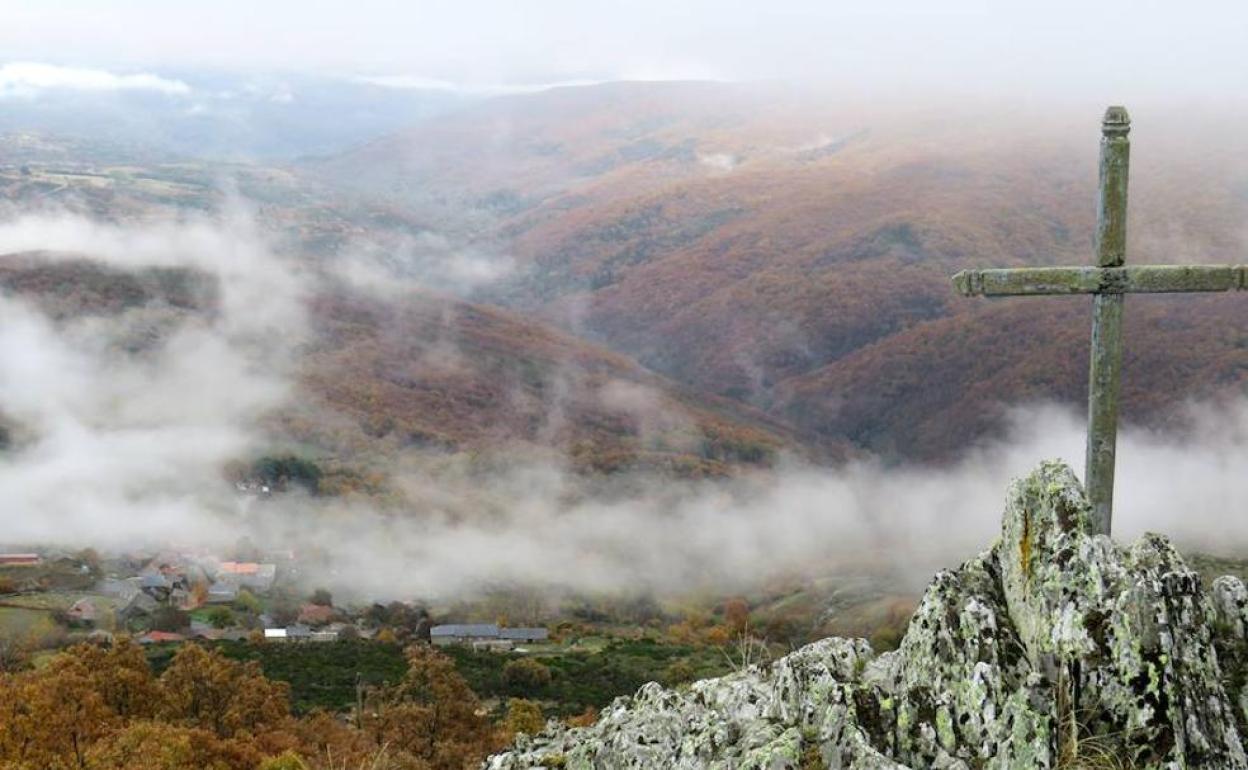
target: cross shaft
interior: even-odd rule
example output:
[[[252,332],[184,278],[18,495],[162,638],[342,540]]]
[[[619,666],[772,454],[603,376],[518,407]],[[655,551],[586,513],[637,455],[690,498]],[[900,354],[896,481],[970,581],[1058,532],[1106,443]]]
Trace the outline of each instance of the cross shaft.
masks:
[[[1109,107],[1103,120],[1099,170],[1098,215],[1095,241],[1097,265],[1089,266],[965,270],[952,277],[956,288],[963,296],[1018,296],[1090,294],[1094,297],[1089,383],[1089,417],[1085,481],[1096,532],[1108,535],[1111,529],[1116,440],[1122,354],[1122,316],[1124,296],[1129,293],[1222,292],[1248,289],[1248,265],[1169,265],[1124,267],[1125,253],[1130,120],[1124,107]]]

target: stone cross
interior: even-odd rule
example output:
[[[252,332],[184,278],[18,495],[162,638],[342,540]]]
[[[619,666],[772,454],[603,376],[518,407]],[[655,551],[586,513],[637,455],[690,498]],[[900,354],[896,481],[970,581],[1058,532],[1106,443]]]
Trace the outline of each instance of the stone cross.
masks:
[[[1096,532],[1108,535],[1111,529],[1116,440],[1122,354],[1122,324],[1124,297],[1127,293],[1217,292],[1248,289],[1248,266],[1206,265],[1124,266],[1125,256],[1130,120],[1124,107],[1110,106],[1104,115],[1100,148],[1098,210],[1095,240],[1096,266],[966,270],[952,277],[957,290],[965,296],[1093,295],[1088,421],[1085,483]]]

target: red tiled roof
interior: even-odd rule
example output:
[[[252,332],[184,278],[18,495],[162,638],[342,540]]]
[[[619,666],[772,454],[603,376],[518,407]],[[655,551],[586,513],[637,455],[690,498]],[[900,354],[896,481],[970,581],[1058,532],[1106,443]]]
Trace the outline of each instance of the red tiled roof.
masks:
[[[261,566],[257,563],[222,562],[220,566],[220,571],[225,573],[234,574],[254,574],[258,573]]]
[[[297,620],[300,623],[316,624],[329,622],[335,613],[333,607],[313,604],[306,604],[301,609]]]
[[[145,640],[153,643],[168,642],[178,642],[185,641],[185,637],[177,633],[158,631],[152,631],[141,637],[141,641]]]

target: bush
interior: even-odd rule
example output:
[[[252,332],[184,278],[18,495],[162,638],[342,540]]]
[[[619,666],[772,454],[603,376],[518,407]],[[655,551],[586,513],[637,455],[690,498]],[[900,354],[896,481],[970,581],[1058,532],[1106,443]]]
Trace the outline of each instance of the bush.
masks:
[[[274,602],[269,609],[269,614],[276,626],[286,626],[296,622],[301,609],[297,603],[287,598],[283,598]]]
[[[236,620],[233,612],[229,609],[225,607],[215,607],[208,611],[207,616],[208,620],[214,628],[219,629],[227,628],[235,624]]]
[[[532,694],[549,685],[552,678],[550,669],[539,661],[529,658],[522,658],[507,663],[503,669],[503,679],[508,690],[514,694]]]
[[[259,766],[259,770],[307,770],[307,766],[300,756],[294,752],[289,750],[278,756],[269,758],[263,761]]]
[[[521,733],[532,735],[540,732],[545,727],[545,722],[540,705],[530,700],[513,698],[509,700],[504,722],[507,732],[512,736]]]
[[[246,589],[240,589],[234,603],[235,607],[241,611],[247,612],[253,614],[259,614],[262,610],[262,604],[256,596]]]
[[[692,681],[695,677],[695,672],[690,662],[684,659],[673,661],[665,670],[663,678],[663,683],[669,686],[674,686]]]
[[[314,462],[291,455],[263,457],[255,462],[252,469],[253,475],[274,489],[284,490],[292,483],[302,486],[311,494],[317,494],[323,473],[322,469]]]

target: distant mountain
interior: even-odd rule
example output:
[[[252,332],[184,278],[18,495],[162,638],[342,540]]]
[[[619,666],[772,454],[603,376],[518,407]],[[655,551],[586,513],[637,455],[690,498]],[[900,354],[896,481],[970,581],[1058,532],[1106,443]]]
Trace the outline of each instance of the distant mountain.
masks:
[[[944,458],[1000,425],[1001,406],[1025,400],[1082,400],[1088,331],[1084,300],[971,301],[954,296],[948,277],[966,267],[1088,263],[1091,256],[1099,108],[1051,117],[1025,111],[916,105],[887,109],[769,87],[695,83],[624,83],[497,99],[445,115],[311,167],[319,176],[409,207],[468,217],[479,238],[514,256],[523,269],[477,297],[549,319],[691,386],[760,407],[829,442],[852,441],[897,456]],[[1248,149],[1222,117],[1152,109],[1136,113],[1130,244],[1132,262],[1242,262],[1248,206]],[[1128,417],[1149,422],[1165,421],[1175,403],[1240,388],[1248,379],[1243,362],[1244,296],[1221,300],[1132,301],[1128,326]]]
[[[589,87],[559,87],[538,93],[496,97],[367,143],[342,155],[308,161],[305,168],[356,189],[418,204],[440,204],[455,210],[478,209],[504,214],[528,210],[574,191],[590,193],[593,182],[608,178],[623,186],[631,180],[635,189],[653,188],[656,175],[665,180],[683,177],[698,169],[698,144],[717,130],[730,130],[748,117],[750,104],[735,87],[704,83],[615,83]],[[584,201],[574,198],[563,203],[574,207]]]
[[[283,74],[240,74],[200,71],[181,71],[161,74],[183,88],[175,90],[85,90],[70,88],[49,88],[7,96],[1,90],[0,134],[52,134],[112,147],[118,155],[140,156],[149,161],[163,154],[173,158],[229,160],[290,160],[301,156],[337,153],[377,136],[473,101],[476,97],[443,89],[406,89],[386,87],[363,80]]]

